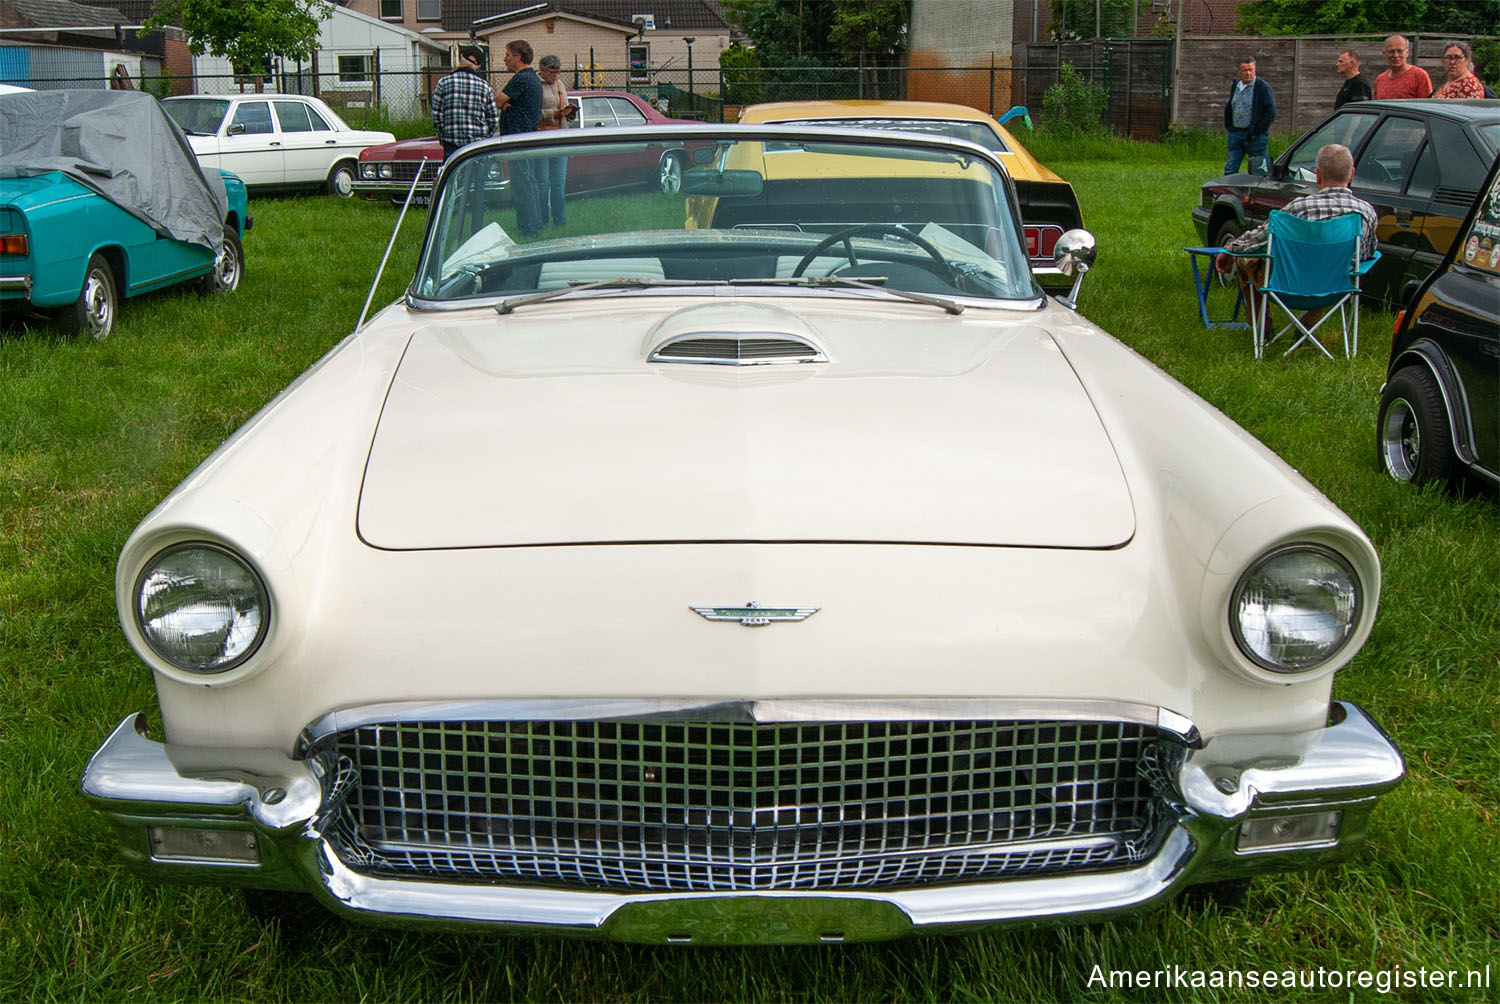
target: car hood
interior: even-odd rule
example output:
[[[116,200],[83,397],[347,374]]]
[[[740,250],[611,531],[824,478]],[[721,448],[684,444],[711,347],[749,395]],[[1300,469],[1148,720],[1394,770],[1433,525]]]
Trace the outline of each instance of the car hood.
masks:
[[[1091,401],[1058,344],[1040,324],[933,316],[932,307],[881,304],[850,312],[848,298],[835,297],[791,312],[749,300],[674,310],[664,301],[608,298],[565,307],[533,305],[503,318],[488,310],[415,326],[394,376],[371,443],[359,503],[358,532],[370,546],[402,550],[606,542],[843,541],[1102,548],[1122,546],[1135,532],[1132,501],[1111,442]],[[827,362],[739,366],[650,361],[653,350],[680,337],[749,337],[798,339],[825,353]]]
[[[361,154],[361,160],[420,160],[424,158],[442,160],[441,144],[436,137],[422,137],[384,143],[366,148]]]

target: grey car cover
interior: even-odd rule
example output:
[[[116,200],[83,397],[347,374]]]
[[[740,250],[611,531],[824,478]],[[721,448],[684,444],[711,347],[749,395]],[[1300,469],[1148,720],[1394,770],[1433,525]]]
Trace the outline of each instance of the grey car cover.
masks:
[[[219,171],[202,171],[184,136],[153,96],[141,92],[96,90],[35,91],[0,95],[0,174],[15,177],[59,170],[170,238],[219,250],[223,241],[223,223],[229,202]]]

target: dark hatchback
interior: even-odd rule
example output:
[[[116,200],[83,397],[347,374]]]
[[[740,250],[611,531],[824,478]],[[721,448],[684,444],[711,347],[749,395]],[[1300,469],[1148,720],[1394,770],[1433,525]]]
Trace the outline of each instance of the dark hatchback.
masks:
[[[1493,485],[1500,485],[1500,161],[1497,157],[1447,257],[1417,291],[1412,306],[1398,317],[1377,422],[1377,447],[1381,465],[1394,478],[1419,484],[1434,480],[1457,482],[1466,471]]]
[[[1429,100],[1373,101],[1344,105],[1277,158],[1266,177],[1236,173],[1203,184],[1200,205],[1192,210],[1194,224],[1204,244],[1215,247],[1264,220],[1270,211],[1317,189],[1314,167],[1318,150],[1328,143],[1342,143],[1353,152],[1356,168],[1352,191],[1377,208],[1381,257],[1363,284],[1368,296],[1396,306],[1406,303],[1417,285],[1436,268],[1450,249],[1500,147],[1500,100],[1435,101]]]

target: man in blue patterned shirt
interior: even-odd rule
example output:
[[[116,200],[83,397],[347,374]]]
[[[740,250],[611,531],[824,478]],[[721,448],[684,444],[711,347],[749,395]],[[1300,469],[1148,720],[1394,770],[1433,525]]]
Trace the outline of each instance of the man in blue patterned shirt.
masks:
[[[494,134],[498,128],[499,118],[492,90],[481,74],[483,52],[478,46],[466,45],[459,49],[460,68],[440,79],[433,92],[431,103],[435,131],[443,147],[445,159],[462,146]]]

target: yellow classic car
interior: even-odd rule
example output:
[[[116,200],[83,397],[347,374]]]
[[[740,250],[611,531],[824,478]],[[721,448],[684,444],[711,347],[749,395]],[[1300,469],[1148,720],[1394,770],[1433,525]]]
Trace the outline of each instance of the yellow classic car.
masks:
[[[996,118],[967,105],[923,101],[853,100],[760,103],[743,109],[739,121],[748,124],[830,125],[870,129],[898,129],[902,131],[939,135],[970,141],[996,153],[1015,183],[1027,249],[1034,270],[1043,283],[1063,282],[1053,262],[1056,240],[1067,230],[1084,227],[1076,195],[1068,182],[1036,160]]]

